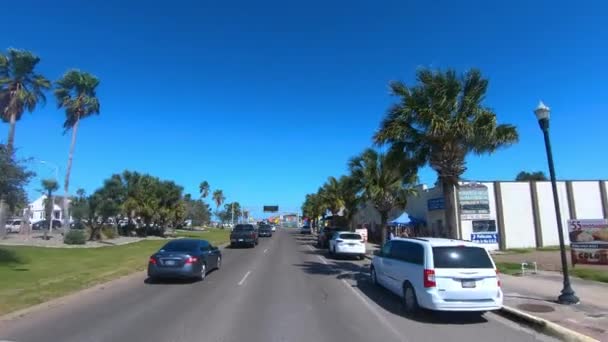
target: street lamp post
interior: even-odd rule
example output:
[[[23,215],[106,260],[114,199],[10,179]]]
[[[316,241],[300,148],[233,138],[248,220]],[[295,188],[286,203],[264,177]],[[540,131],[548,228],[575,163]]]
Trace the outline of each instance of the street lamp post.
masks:
[[[549,126],[550,108],[548,107],[541,101],[534,111],[544,136],[547,158],[548,162],[555,208],[560,248],[563,278],[563,288],[558,299],[559,304],[576,304],[580,301],[571,286],[568,269],[566,253],[564,239],[563,226],[559,201],[552,152],[549,133]]]

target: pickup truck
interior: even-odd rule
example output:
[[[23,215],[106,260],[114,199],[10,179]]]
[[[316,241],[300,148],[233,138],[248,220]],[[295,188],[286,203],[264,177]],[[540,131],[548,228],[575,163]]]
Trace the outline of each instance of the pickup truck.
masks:
[[[241,245],[246,245],[251,247],[255,247],[258,243],[258,231],[253,225],[249,224],[237,224],[232,231],[230,235],[230,246],[235,247]]]

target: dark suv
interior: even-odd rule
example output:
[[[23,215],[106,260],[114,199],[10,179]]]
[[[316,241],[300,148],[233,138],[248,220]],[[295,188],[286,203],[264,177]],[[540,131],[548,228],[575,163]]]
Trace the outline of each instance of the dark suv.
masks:
[[[238,245],[247,245],[251,247],[255,247],[258,243],[258,231],[253,225],[249,224],[237,224],[230,234],[230,244],[232,248]]]
[[[258,233],[260,237],[272,237],[272,228],[270,225],[266,224],[262,224],[258,226]]]

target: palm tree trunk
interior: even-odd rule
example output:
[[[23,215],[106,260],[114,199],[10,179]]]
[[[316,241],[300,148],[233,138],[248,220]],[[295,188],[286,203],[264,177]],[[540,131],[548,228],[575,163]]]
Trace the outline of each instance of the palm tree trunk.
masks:
[[[69,230],[70,224],[69,219],[68,200],[69,182],[72,164],[75,146],[79,121],[78,117],[72,128],[72,137],[66,169],[66,173],[64,185],[63,211],[64,225],[64,231]]]
[[[444,197],[445,209],[445,216],[446,224],[448,232],[450,238],[458,239],[457,213],[455,199],[455,185],[450,182],[444,180],[442,183]]]
[[[386,211],[380,211],[381,221],[381,238],[380,245],[384,244],[386,242],[387,238],[387,230],[388,212]]]
[[[17,114],[13,113],[10,115],[9,124],[9,128],[7,142],[6,148],[7,146],[7,152],[9,156],[12,156],[12,153],[14,149],[14,142],[16,123],[16,115]]]

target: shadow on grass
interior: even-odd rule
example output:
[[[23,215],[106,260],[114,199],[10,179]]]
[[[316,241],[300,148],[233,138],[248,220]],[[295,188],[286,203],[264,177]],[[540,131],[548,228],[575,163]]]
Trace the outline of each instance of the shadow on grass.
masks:
[[[9,265],[22,264],[26,263],[26,260],[22,257],[18,255],[15,251],[6,249],[0,248],[0,265]]]
[[[439,325],[465,325],[478,324],[488,322],[481,313],[451,312],[436,312],[425,310],[421,310],[415,314],[409,315],[404,314],[402,307],[400,298],[382,287],[373,284],[370,279],[368,265],[360,265],[352,262],[332,260],[328,265],[320,262],[307,262],[295,265],[308,274],[328,276],[332,276],[339,280],[346,280],[348,285],[357,288],[362,294],[385,310],[394,314],[402,316],[406,319],[426,324]]]

